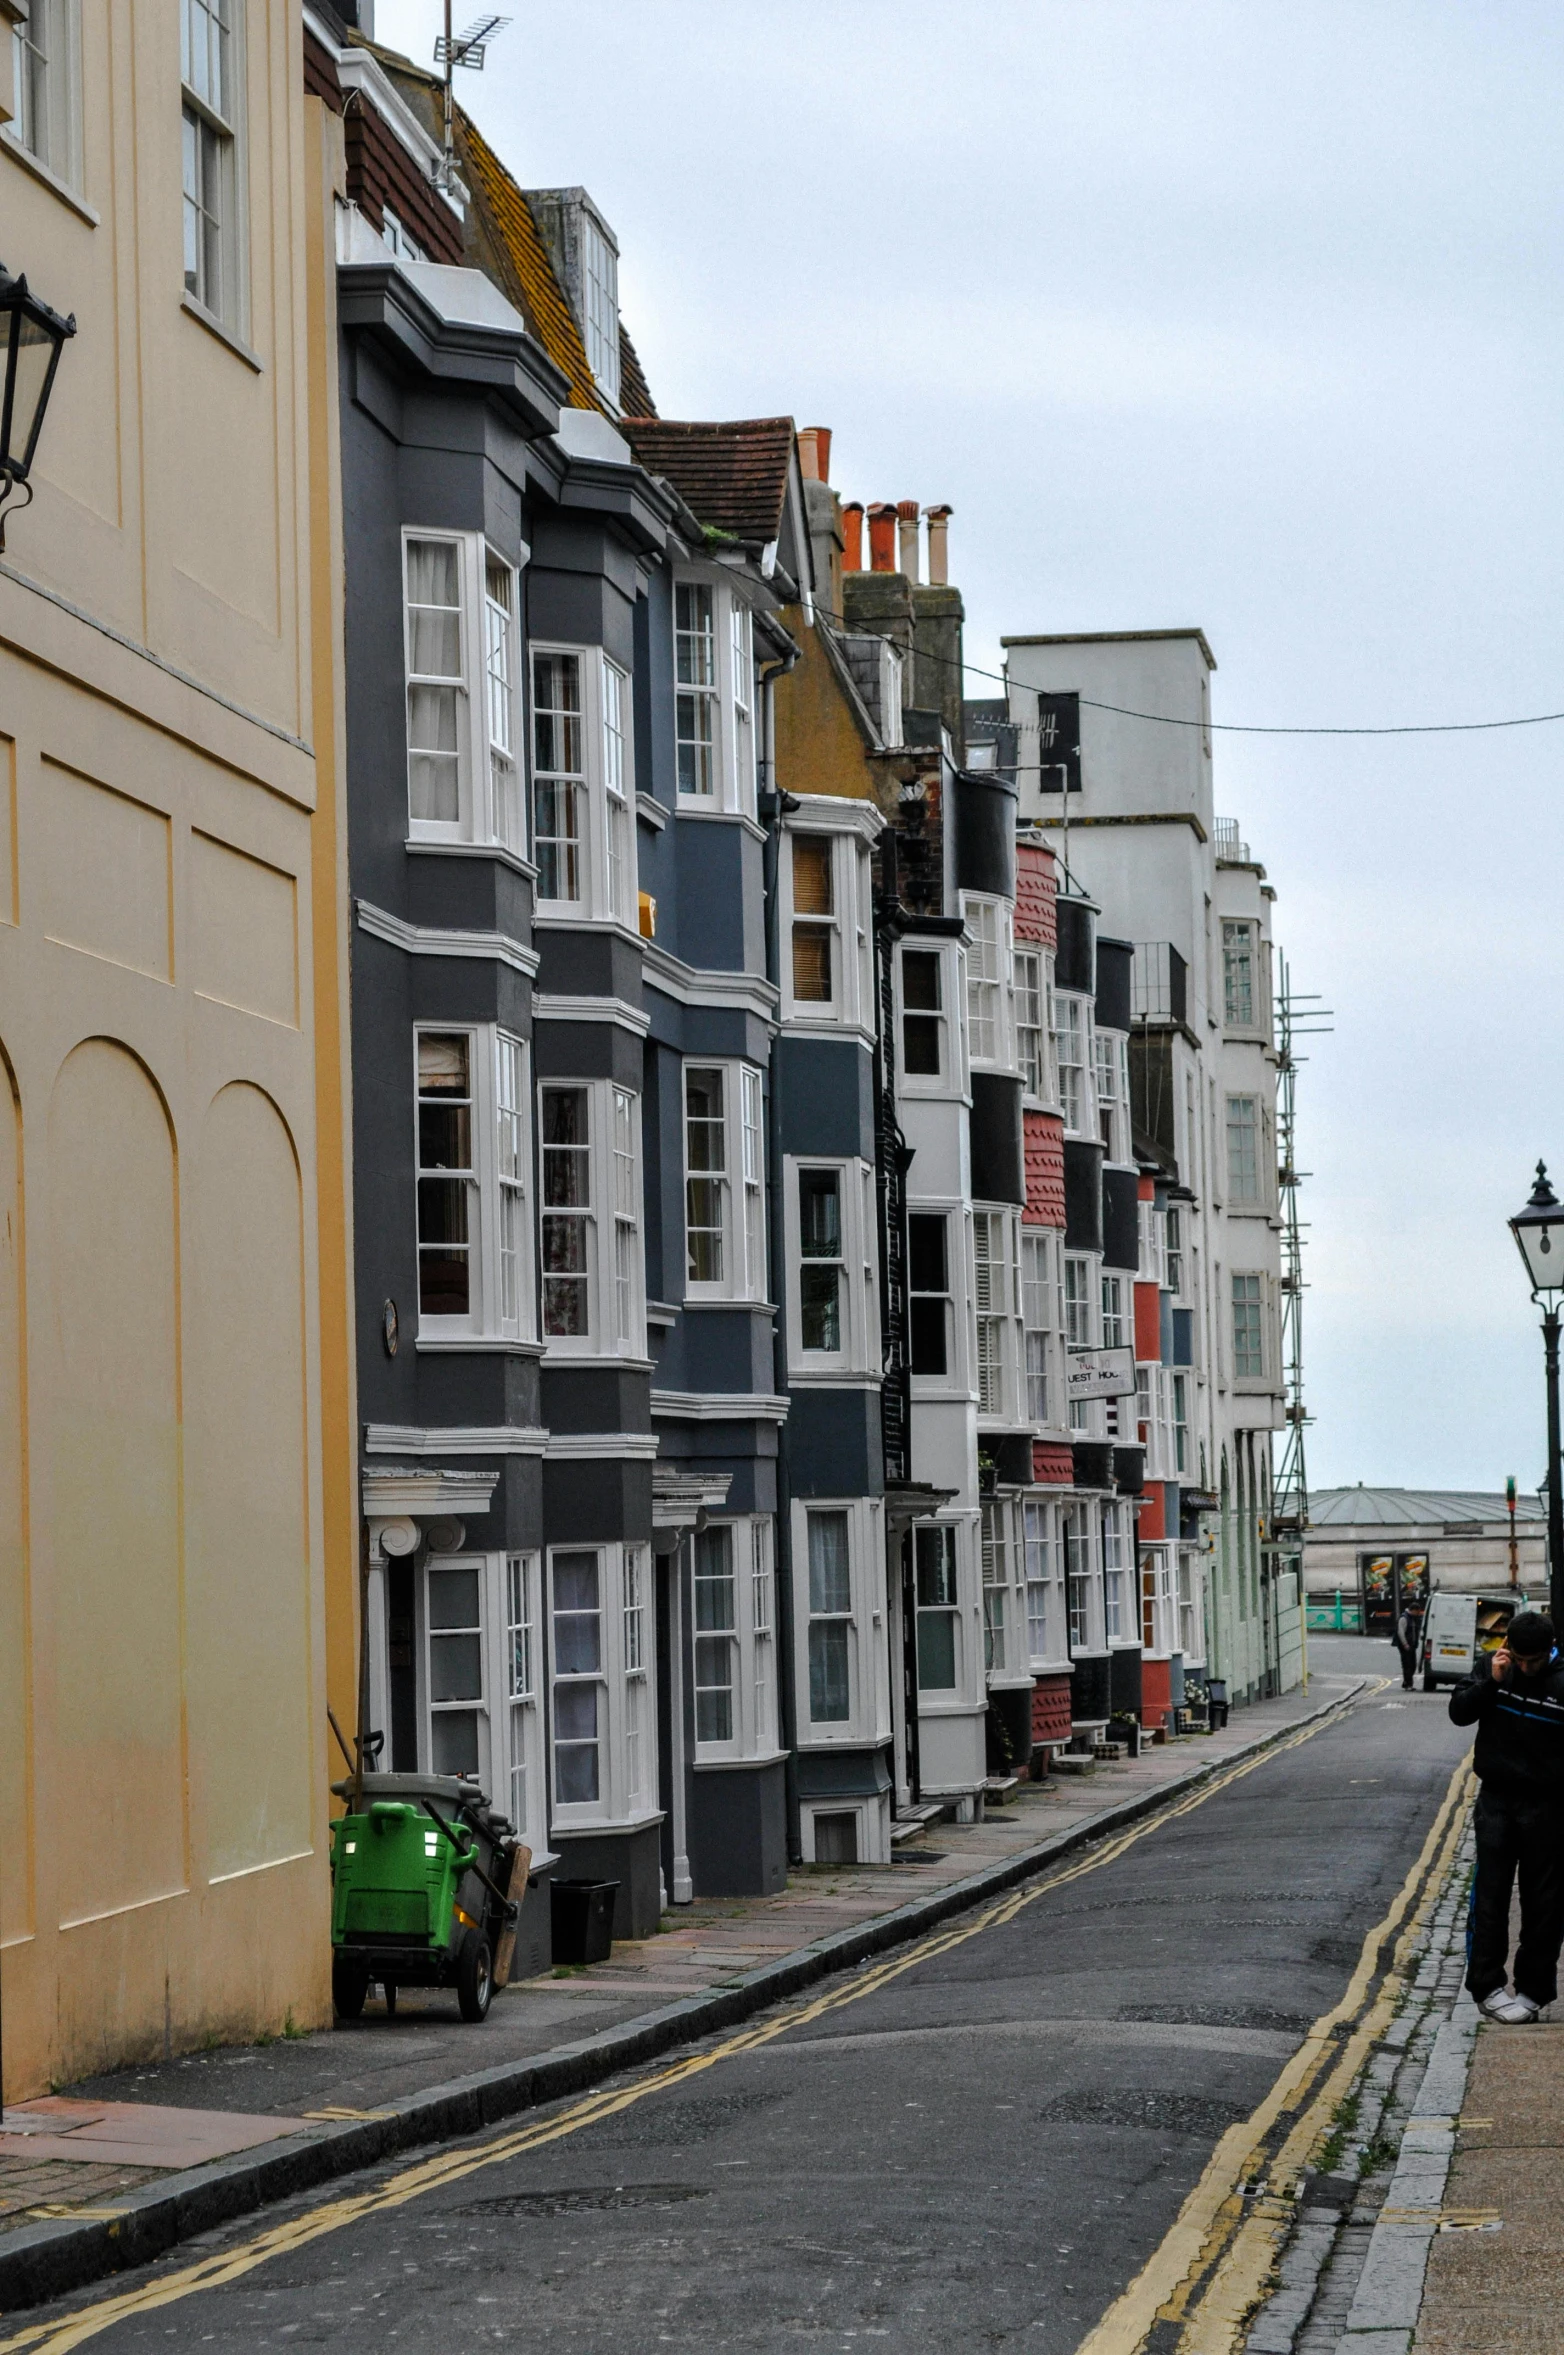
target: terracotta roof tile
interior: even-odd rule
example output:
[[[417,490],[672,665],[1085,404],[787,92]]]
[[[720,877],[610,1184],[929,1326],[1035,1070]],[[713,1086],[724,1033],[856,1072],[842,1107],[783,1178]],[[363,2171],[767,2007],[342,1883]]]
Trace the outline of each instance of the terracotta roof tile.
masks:
[[[790,417],[708,423],[626,418],[621,427],[646,471],[671,481],[701,524],[750,545],[764,545],[778,540],[796,431]]]
[[[503,289],[521,312],[543,348],[568,379],[572,406],[602,409],[581,336],[523,192],[469,118],[458,111],[456,125],[459,158],[474,199],[473,231],[503,280]]]
[[[621,407],[625,418],[655,419],[657,414],[635,346],[621,320],[620,331],[621,373]]]

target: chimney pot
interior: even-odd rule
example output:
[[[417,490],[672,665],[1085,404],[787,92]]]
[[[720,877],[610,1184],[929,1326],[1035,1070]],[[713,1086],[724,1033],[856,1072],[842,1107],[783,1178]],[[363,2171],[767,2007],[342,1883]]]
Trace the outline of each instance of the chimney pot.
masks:
[[[843,570],[850,572],[863,570],[863,531],[864,509],[861,502],[847,502],[842,511],[843,534],[844,538]]]
[[[929,583],[936,585],[948,585],[948,520],[953,510],[947,505],[935,505],[924,509],[928,530]]]
[[[919,508],[917,500],[903,500],[897,506],[899,550],[899,568],[914,584],[920,579],[919,560]]]
[[[805,480],[829,481],[829,461],[832,432],[827,428],[803,428],[798,430],[797,436],[801,473]]]
[[[897,569],[895,546],[897,510],[893,503],[874,503],[868,508],[870,570],[880,572],[893,572]]]

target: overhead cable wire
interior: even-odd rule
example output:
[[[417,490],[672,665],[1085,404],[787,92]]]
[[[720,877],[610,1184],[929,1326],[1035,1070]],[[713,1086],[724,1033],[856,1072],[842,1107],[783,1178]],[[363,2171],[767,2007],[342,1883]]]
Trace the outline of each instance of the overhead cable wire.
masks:
[[[1416,723],[1356,726],[1316,725],[1279,725],[1222,722],[1199,716],[1156,714],[1103,702],[1082,694],[1077,698],[1082,706],[1151,723],[1217,732],[1290,737],[1373,737],[1490,732],[1532,727],[1564,721],[1564,711],[1470,722]],[[1011,687],[1014,683],[1006,672],[997,673],[969,662],[918,648],[915,659]],[[814,610],[849,635],[884,635],[854,628],[846,616],[816,600]],[[1020,687],[1022,693],[1050,692],[1030,687]]]

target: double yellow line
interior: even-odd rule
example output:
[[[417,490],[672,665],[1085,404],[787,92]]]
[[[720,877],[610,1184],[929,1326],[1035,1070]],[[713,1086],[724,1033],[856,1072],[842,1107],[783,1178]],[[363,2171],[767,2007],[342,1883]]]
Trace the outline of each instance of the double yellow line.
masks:
[[[1404,1983],[1403,1970],[1448,1877],[1464,1828],[1472,1781],[1468,1759],[1455,1768],[1422,1850],[1387,1913],[1366,1936],[1352,1978],[1339,2003],[1316,2021],[1252,2117],[1228,2130],[1159,2248],[1077,2349],[1077,2355],[1138,2355],[1158,2324],[1179,2326],[1176,2355],[1233,2355],[1274,2270],[1292,2222],[1302,2175],[1377,2042],[1393,2019]],[[1396,1942],[1387,1964],[1380,1957],[1393,1934]]]
[[[147,2280],[63,2319],[41,2320],[0,2341],[0,2355],[64,2355],[120,2322],[231,2284],[273,2259],[582,2130],[876,1992],[901,1975],[1015,1918],[1043,1896],[1110,1863],[1148,1834],[1191,1812],[1286,1751],[1298,1747],[1341,1719],[1365,1694],[1358,1693],[1296,1732],[1212,1777],[1187,1797],[1146,1817],[1069,1866],[1029,1884],[948,1929],[933,1932],[890,1959],[707,2049],[690,2055],[618,2089],[592,2093],[551,2118],[502,2132],[480,2145],[451,2148],[419,2162],[371,2189],[337,2198],[163,2278]],[[1159,2263],[1161,2250],[1084,2346],[1093,2355],[1127,2355],[1140,2339],[1098,2337]],[[1249,2125],[1230,2131],[1184,2212],[1190,2216],[1224,2152],[1240,2137],[1246,2152],[1288,2077],[1288,2071]],[[1370,1952],[1384,1935],[1383,1925],[1365,1945],[1365,1957],[1338,2014],[1351,2007]],[[1449,1794],[1423,1854],[1426,1859],[1451,1809]],[[1318,2022],[1302,2052],[1323,2033]],[[1163,2251],[1185,2224],[1182,2215]]]

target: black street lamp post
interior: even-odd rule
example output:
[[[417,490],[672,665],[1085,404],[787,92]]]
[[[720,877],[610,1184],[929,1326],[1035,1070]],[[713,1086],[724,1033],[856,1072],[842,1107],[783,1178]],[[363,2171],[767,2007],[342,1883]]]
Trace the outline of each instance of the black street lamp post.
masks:
[[[1561,1486],[1560,1394],[1560,1296],[1564,1291],[1564,1207],[1556,1199],[1542,1163],[1538,1162],[1535,1188],[1526,1206],[1509,1221],[1530,1280],[1533,1298],[1542,1304],[1547,1406],[1547,1493],[1550,1606],[1555,1628],[1564,1627],[1564,1490]]]
[[[25,274],[11,277],[0,263],[0,553],[5,549],[5,506],[19,488],[26,493],[25,505],[33,494],[29,477],[63,342],[77,333],[74,315],[64,318],[30,290]]]

